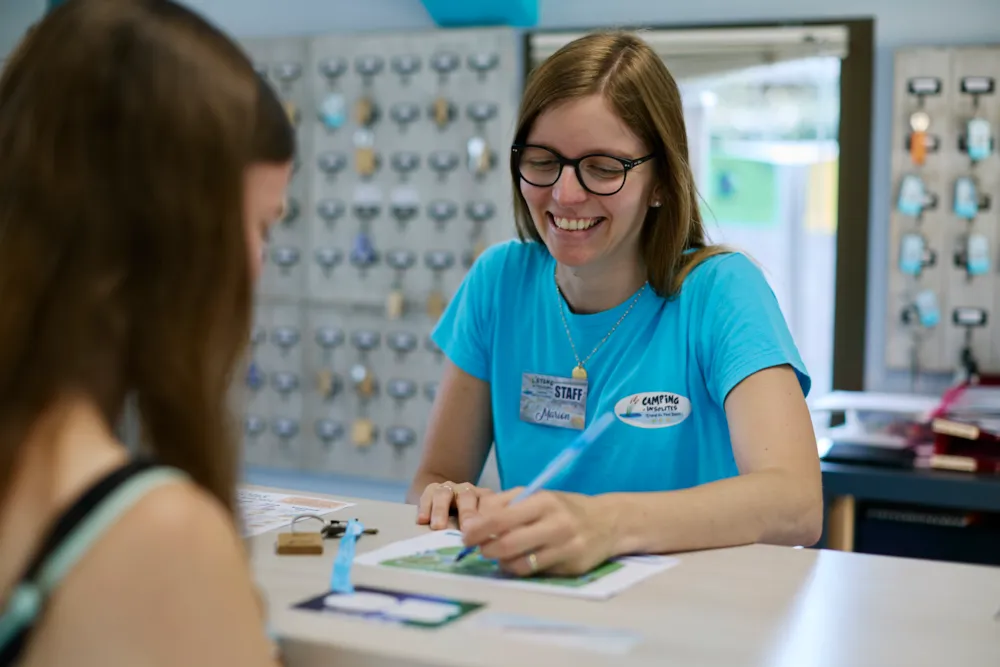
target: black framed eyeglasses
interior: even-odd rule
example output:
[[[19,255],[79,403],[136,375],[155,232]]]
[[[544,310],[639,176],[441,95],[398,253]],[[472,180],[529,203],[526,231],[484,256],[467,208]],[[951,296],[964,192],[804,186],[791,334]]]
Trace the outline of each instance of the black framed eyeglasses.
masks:
[[[590,193],[600,196],[613,195],[622,189],[629,171],[653,158],[656,154],[651,154],[635,159],[631,159],[605,154],[590,154],[574,159],[567,158],[546,147],[528,144],[514,144],[511,148],[520,178],[532,185],[539,187],[550,187],[559,180],[564,166],[572,166],[582,187]]]

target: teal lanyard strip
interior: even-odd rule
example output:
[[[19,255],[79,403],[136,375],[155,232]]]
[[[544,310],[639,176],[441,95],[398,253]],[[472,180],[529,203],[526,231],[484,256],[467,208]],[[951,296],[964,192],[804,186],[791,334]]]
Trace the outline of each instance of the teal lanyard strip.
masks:
[[[333,592],[350,594],[355,592],[351,581],[351,569],[355,554],[355,547],[358,537],[364,531],[364,526],[355,519],[350,519],[340,540],[338,551],[332,570],[330,587]]]

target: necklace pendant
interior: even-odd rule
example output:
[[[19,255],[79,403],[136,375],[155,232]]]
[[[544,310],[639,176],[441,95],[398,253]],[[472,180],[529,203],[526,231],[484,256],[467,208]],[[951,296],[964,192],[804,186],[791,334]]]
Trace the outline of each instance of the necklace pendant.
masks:
[[[585,369],[581,365],[577,365],[572,372],[572,378],[579,380],[587,380],[587,373]]]

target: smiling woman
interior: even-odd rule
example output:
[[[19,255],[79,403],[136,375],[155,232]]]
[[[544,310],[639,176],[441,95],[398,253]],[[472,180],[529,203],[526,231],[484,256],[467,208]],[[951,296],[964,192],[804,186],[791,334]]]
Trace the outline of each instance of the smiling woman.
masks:
[[[814,544],[821,530],[822,500],[817,450],[805,400],[811,383],[773,294],[759,268],[743,255],[706,242],[689,163],[681,100],[675,81],[654,52],[636,35],[616,32],[587,35],[563,47],[533,71],[526,87],[510,156],[518,239],[495,245],[479,258],[432,335],[448,358],[425,439],[425,454],[408,496],[418,504],[418,521],[441,529],[455,509],[466,541],[513,573],[577,574],[619,554],[684,550],[763,542],[791,545]],[[607,411],[616,415],[615,424],[553,488],[512,505],[508,502],[588,424]],[[504,493],[496,494],[475,485],[494,441]]]

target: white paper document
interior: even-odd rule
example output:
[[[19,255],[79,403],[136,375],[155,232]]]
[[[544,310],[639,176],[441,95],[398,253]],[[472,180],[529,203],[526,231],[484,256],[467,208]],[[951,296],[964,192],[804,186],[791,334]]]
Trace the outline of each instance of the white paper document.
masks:
[[[287,527],[294,517],[303,514],[316,514],[321,515],[337,511],[354,505],[350,503],[296,494],[263,492],[239,488],[237,498],[243,525],[243,536],[247,537],[264,533],[278,528]]]
[[[660,556],[630,556],[611,561],[582,576],[569,578],[540,576],[527,578],[514,577],[501,572],[495,562],[482,558],[478,550],[458,563],[454,560],[463,547],[460,531],[444,530],[430,533],[414,538],[394,543],[356,557],[355,564],[409,570],[434,576],[451,577],[473,577],[497,585],[541,592],[593,599],[608,599],[639,582],[678,564],[678,558]]]

